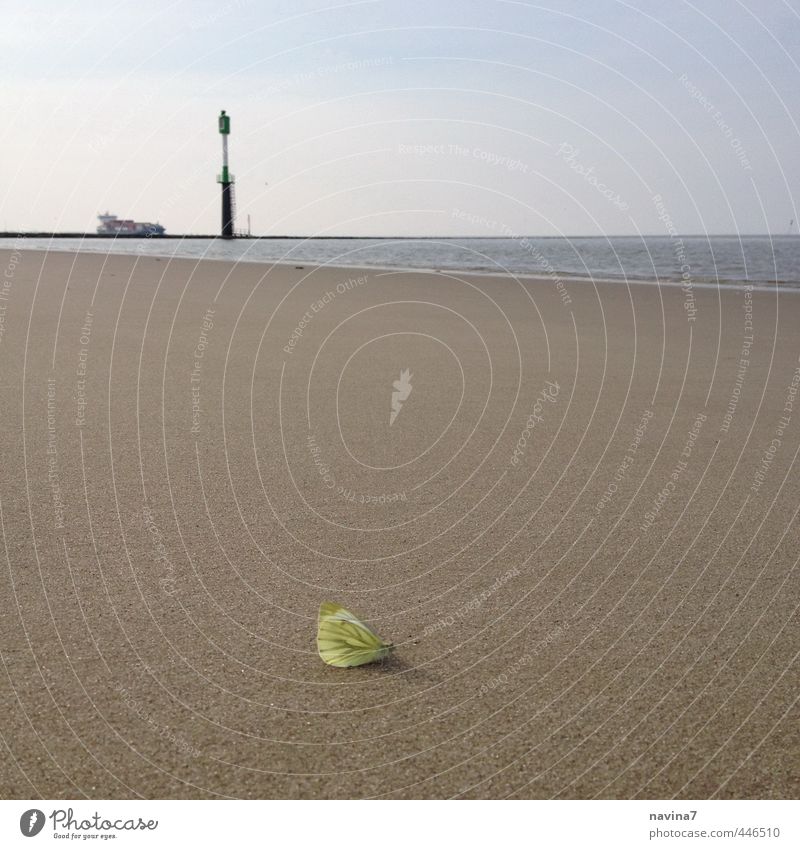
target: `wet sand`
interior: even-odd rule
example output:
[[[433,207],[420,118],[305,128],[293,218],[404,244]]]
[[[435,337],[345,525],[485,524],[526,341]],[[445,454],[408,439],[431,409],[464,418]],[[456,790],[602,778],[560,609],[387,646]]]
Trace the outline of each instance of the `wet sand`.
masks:
[[[2,388],[0,627],[3,797],[176,798],[235,797],[796,798],[798,794],[798,539],[800,419],[800,295],[759,292],[402,272],[0,251],[0,376]],[[351,670],[328,668],[316,656],[316,608],[328,598],[354,610],[399,647],[390,662]]]

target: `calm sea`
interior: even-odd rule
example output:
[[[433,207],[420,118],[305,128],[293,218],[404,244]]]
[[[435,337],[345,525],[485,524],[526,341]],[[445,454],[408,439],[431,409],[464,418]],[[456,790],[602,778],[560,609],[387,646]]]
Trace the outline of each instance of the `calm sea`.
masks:
[[[601,279],[676,282],[689,279],[696,284],[741,284],[747,282],[761,286],[800,287],[800,236],[680,237],[539,238],[373,239],[332,239],[196,240],[132,238],[115,240],[47,239],[25,238],[24,246],[37,249],[115,253],[271,263],[275,262],[433,269],[530,275],[541,274]],[[0,239],[0,248],[13,248],[15,239]]]

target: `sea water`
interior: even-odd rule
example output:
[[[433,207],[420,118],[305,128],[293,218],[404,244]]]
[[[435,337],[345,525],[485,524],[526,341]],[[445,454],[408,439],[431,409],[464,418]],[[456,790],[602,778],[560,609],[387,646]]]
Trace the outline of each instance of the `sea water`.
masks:
[[[624,281],[734,285],[748,283],[758,286],[800,287],[800,236],[764,236],[587,237],[451,238],[285,238],[220,240],[214,239],[129,238],[107,239],[50,239],[46,238],[0,239],[0,249],[22,248],[254,262],[347,266],[369,266],[466,272],[506,273]]]

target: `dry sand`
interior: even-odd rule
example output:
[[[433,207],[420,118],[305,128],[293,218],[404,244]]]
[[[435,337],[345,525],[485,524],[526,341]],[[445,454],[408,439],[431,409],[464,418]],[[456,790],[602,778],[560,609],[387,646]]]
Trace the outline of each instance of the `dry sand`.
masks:
[[[798,543],[800,400],[787,404],[800,377],[800,295],[694,289],[691,302],[680,288],[488,277],[140,258],[2,251],[0,370],[2,381],[2,577],[0,623],[2,738],[0,792],[7,797],[797,797]],[[328,598],[352,608],[399,648],[388,664],[349,670],[327,668],[314,652],[316,610]],[[393,384],[409,368],[411,391],[390,427]],[[293,347],[288,342],[306,312],[308,319]]]

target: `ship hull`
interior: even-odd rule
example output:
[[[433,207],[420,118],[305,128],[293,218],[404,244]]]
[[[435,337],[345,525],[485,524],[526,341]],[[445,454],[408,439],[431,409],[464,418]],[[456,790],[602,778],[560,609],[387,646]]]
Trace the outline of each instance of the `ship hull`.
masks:
[[[116,236],[131,236],[135,237],[150,236],[161,236],[165,234],[165,228],[158,223],[144,222],[138,222],[128,219],[121,219],[107,212],[97,217],[101,222],[96,231],[99,235]]]

